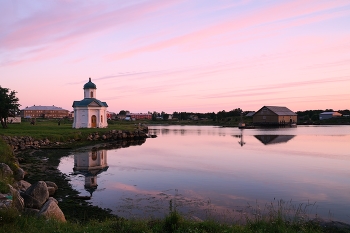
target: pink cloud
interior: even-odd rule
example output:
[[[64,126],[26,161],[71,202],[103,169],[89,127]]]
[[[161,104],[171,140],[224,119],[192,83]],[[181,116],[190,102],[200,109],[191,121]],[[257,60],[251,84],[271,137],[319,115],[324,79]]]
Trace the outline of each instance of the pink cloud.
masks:
[[[21,20],[13,23],[7,26],[8,33],[0,39],[0,49],[5,50],[10,50],[36,46],[49,45],[53,43],[60,43],[77,39],[82,40],[84,36],[96,33],[102,33],[106,30],[119,27],[124,24],[137,21],[144,17],[169,6],[178,3],[180,2],[175,0],[166,1],[155,0],[132,5],[118,9],[118,5],[114,6],[103,5],[102,3],[98,4],[85,6],[75,2],[64,2],[60,1],[50,7],[43,12],[39,12]]]
[[[265,27],[270,27],[274,24],[279,24],[283,21],[291,21],[293,22],[284,24],[273,30],[284,28],[293,27],[320,21],[347,14],[343,12],[339,13],[327,13],[325,16],[323,15],[318,16],[313,14],[320,14],[327,10],[329,10],[349,4],[345,2],[333,2],[325,4],[320,4],[316,1],[307,1],[311,4],[305,4],[305,1],[299,0],[300,1],[284,2],[276,6],[259,9],[246,15],[241,15],[236,18],[227,20],[218,24],[211,25],[199,30],[169,39],[168,39],[137,48],[122,52],[113,53],[106,56],[106,60],[117,60],[131,57],[140,53],[159,51],[165,49],[175,46],[183,46],[187,44],[197,45],[202,42],[203,46],[207,46],[207,42],[211,37],[228,33],[237,32],[244,29],[247,30],[254,28],[254,32],[250,33],[256,34],[256,27],[263,32]],[[298,19],[298,17],[303,17],[302,19]],[[207,41],[206,44],[202,41]],[[262,29],[258,28],[262,26]]]

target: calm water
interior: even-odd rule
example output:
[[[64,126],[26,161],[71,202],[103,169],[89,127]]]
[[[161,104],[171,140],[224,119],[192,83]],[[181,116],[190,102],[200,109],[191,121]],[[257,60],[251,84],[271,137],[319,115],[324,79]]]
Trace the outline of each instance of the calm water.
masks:
[[[223,128],[207,126],[151,126],[150,133],[159,136],[148,140],[142,145],[119,149],[105,150],[95,152],[87,151],[62,157],[59,169],[63,172],[71,175],[73,187],[85,195],[92,193],[91,204],[106,208],[110,208],[114,213],[128,218],[137,217],[163,217],[169,210],[170,204],[185,215],[203,218],[211,218],[223,221],[240,218],[251,210],[249,206],[266,210],[265,204],[272,202],[275,207],[282,198],[288,207],[310,203],[314,204],[306,209],[313,218],[316,214],[324,218],[350,223],[350,126],[299,126],[295,128],[269,129],[253,129]]]

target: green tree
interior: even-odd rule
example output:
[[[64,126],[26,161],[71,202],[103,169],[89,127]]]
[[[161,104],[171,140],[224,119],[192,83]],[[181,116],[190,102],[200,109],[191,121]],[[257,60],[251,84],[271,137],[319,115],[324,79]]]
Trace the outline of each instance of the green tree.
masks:
[[[163,120],[168,120],[169,118],[169,114],[163,114]]]
[[[155,110],[152,114],[152,121],[156,121],[157,119],[158,114]]]
[[[119,113],[119,115],[127,115],[127,112],[130,112],[127,110],[121,110]]]
[[[18,103],[19,99],[16,96],[17,91],[11,91],[7,88],[2,88],[0,85],[0,121],[3,128],[7,128],[7,118],[10,116],[15,116],[19,109],[20,104]]]

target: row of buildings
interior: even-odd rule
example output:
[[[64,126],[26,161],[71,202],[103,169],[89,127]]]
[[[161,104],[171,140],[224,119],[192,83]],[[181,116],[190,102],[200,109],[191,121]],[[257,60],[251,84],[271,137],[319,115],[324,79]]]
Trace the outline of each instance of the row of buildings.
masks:
[[[25,108],[20,111],[20,116],[23,118],[48,118],[52,119],[69,118],[73,118],[74,116],[74,111],[70,111],[62,108],[61,107],[51,106],[45,106],[37,105],[39,106],[33,105],[35,106],[27,107]],[[113,112],[111,112],[107,111],[107,119],[109,120],[113,119],[128,120],[135,120],[148,119],[148,120],[152,119],[152,114],[148,113],[128,113],[124,115],[119,115]]]
[[[107,120],[114,119],[116,114],[107,111],[108,106],[106,102],[103,102],[97,99],[96,85],[91,82],[91,77],[89,80],[83,87],[84,93],[84,99],[78,101],[74,101],[72,106],[74,110],[73,112],[54,106],[33,106],[22,109],[20,114],[22,118],[73,118],[73,128],[104,128],[108,126]],[[262,125],[277,124],[281,125],[294,124],[297,122],[297,114],[286,107],[274,106],[264,106],[257,111],[252,113],[253,123]],[[152,119],[152,114],[148,113],[129,113],[125,115],[124,119],[129,120]],[[336,112],[325,112],[320,114],[320,119],[327,119],[333,117],[341,116],[341,114]]]

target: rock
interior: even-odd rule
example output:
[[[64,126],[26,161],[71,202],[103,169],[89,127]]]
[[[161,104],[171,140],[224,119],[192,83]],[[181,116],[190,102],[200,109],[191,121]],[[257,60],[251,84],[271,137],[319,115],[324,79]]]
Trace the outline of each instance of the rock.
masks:
[[[51,197],[55,194],[55,190],[56,191],[54,187],[46,187],[48,188],[49,196]]]
[[[33,215],[38,215],[38,214],[40,210],[39,209],[29,208],[24,208],[24,211],[22,211],[26,214]]]
[[[58,190],[58,187],[54,182],[50,181],[45,181],[45,182],[48,188],[49,187],[52,187],[56,190],[54,191]]]
[[[53,198],[54,197],[49,197],[48,201],[51,200],[55,202],[57,205],[58,203],[57,199]]]
[[[0,176],[2,176],[2,178],[10,178],[13,174],[13,172],[8,165],[4,163],[0,163]]]
[[[43,204],[43,202],[36,199],[36,198],[29,195],[25,193],[21,193],[21,195],[24,200],[24,204],[25,208],[31,208],[40,209]]]
[[[18,181],[23,180],[26,174],[26,172],[21,168],[17,168],[17,170],[15,170],[14,175],[14,179]]]
[[[15,182],[13,185],[13,187],[22,192],[24,192],[32,185],[28,182],[23,180],[22,180]]]
[[[42,207],[37,215],[45,217],[47,219],[54,219],[61,222],[66,222],[65,216],[57,204],[57,202],[54,198],[50,198]]]
[[[24,208],[24,200],[20,195],[19,191],[15,189],[10,185],[8,183],[8,186],[10,189],[12,196],[12,206],[17,209],[17,210],[21,212]]]
[[[32,208],[40,209],[42,205],[46,202],[49,197],[49,192],[46,183],[43,181],[38,181],[38,182],[32,185],[26,190],[24,194],[21,195],[23,196],[25,203],[25,207]]]

